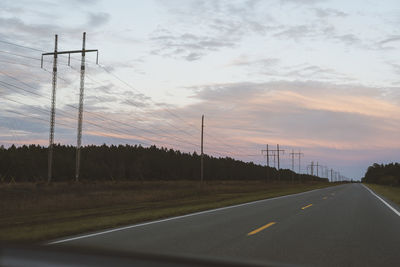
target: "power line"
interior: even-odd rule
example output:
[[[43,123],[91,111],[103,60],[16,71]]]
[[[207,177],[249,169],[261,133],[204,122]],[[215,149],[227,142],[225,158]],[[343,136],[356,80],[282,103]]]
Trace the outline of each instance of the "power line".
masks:
[[[107,118],[99,114],[97,114],[87,111],[87,113],[92,114],[98,117],[102,118],[102,121],[106,122],[110,120],[120,124],[126,125],[126,126],[135,128],[139,130],[145,131],[155,134],[153,135],[157,135],[157,133],[151,131],[146,129],[142,129],[138,127],[131,125],[127,124],[123,122]],[[43,97],[43,96],[39,94],[23,88],[21,87],[6,83],[7,84],[16,88],[32,94],[34,94],[38,96]],[[91,125],[99,127],[106,130],[112,130],[111,128],[102,126],[98,124],[85,120],[85,121]],[[159,140],[151,138],[146,137],[138,134],[135,134],[139,137],[149,141],[154,142],[154,141],[159,142]],[[79,109],[78,108],[72,105],[68,104],[65,105],[75,109]],[[132,133],[126,132],[121,132],[120,133],[126,134],[130,134]],[[158,135],[158,136],[166,138],[170,136],[166,136]],[[195,145],[197,145],[193,143],[189,143],[187,141],[186,144]],[[61,110],[58,111],[61,112],[66,113]],[[69,118],[73,118],[70,114]],[[1,80],[0,83],[4,83]],[[23,103],[19,102],[21,103],[19,104],[25,104]],[[186,143],[182,141],[181,141],[181,142]]]
[[[10,45],[16,46],[18,47],[27,49],[36,51],[41,52],[45,52],[42,50],[38,49],[22,45],[6,41],[2,40],[0,40],[1,43],[4,43]]]
[[[11,64],[14,64],[23,66],[33,68],[31,67],[36,67],[36,66],[23,63],[19,63],[11,61],[5,60],[0,60],[0,62]]]
[[[103,66],[101,65],[97,65],[109,74],[133,90],[139,93],[140,94],[145,95],[144,93],[137,89],[133,87],[128,83],[113,73]],[[162,108],[171,115],[175,117],[188,125],[193,128],[197,131],[199,130],[196,126],[188,122],[178,115],[166,108]],[[225,144],[226,145],[230,147],[230,146],[220,139],[216,137],[211,134],[205,133],[208,135],[212,137],[214,137],[214,139],[219,139],[219,143]],[[152,98],[149,98],[152,103],[157,104]]]
[[[105,68],[103,67],[104,70],[118,80],[128,86],[132,89],[140,93],[140,94],[144,94],[138,90],[134,88],[124,81],[114,74],[109,71]],[[168,110],[168,109],[165,108],[163,109],[172,115],[195,128],[197,130],[193,125],[189,123],[184,120],[179,116]],[[37,58],[29,57],[22,55],[9,52],[3,51],[4,52],[12,55],[25,57],[28,58],[38,60]],[[181,129],[181,132],[183,132],[191,136],[189,133]],[[31,48],[34,50],[38,51],[42,51],[42,50]],[[155,103],[150,97],[149,99],[154,103]],[[230,152],[228,152],[228,154],[233,154]],[[17,46],[19,45],[17,44],[13,44]],[[26,65],[25,63],[25,65],[30,67],[30,65]],[[171,125],[171,126],[176,127],[176,126]],[[19,63],[14,63],[17,64],[21,64]],[[215,136],[214,139],[217,139]],[[13,43],[8,43],[11,44]],[[168,121],[167,123],[169,124]],[[213,136],[212,134],[211,136]]]
[[[0,50],[0,53],[7,54],[20,57],[26,58],[34,60],[38,60],[38,61],[42,60],[40,58],[36,58],[28,56],[15,53],[7,51]],[[46,61],[49,62],[51,61]]]
[[[108,70],[104,67],[100,66],[103,70],[124,84],[135,91],[141,93],[139,94],[145,95],[140,91],[133,87],[129,84],[124,81],[116,75]],[[171,115],[185,123],[193,128],[197,131],[199,129],[192,124],[188,122],[182,118],[178,115],[166,108],[162,108]],[[9,42],[5,42],[5,43],[30,49],[33,50],[42,52],[42,50],[28,47],[21,46],[17,44]],[[217,137],[211,134],[207,133],[207,135],[214,137],[214,138],[210,140],[222,140]],[[225,143],[220,141],[219,144],[223,144],[229,148],[229,149],[233,149],[233,148]],[[25,56],[9,52],[8,54],[13,54],[17,56],[21,56],[25,57]],[[190,136],[193,136],[192,135],[185,131],[181,129],[181,133],[182,131]],[[155,101],[150,98],[149,98],[152,103],[157,104]],[[229,154],[236,155],[238,154],[236,154],[231,152],[225,151]],[[176,128],[176,126],[172,125],[170,126],[172,126]],[[33,58],[31,59],[35,59],[37,58]],[[238,148],[234,148],[235,150]],[[28,57],[26,58],[31,58],[29,57]],[[217,154],[219,154],[223,154],[219,153]]]
[[[99,65],[100,69],[101,68],[109,74],[133,90],[140,94],[145,95],[144,93],[133,87],[128,83],[117,76],[113,73],[108,70],[103,66]],[[197,131],[199,131],[199,129],[192,124],[186,121],[178,115],[174,113],[168,109],[167,108],[163,108],[163,110],[167,112],[171,115],[185,123],[196,130]],[[219,144],[223,144],[230,148],[232,147],[228,145],[221,140],[218,141]],[[157,104],[152,98],[149,98],[152,103]],[[210,136],[214,138],[214,139],[218,139],[216,137],[210,134],[207,134]],[[187,133],[188,135],[192,135],[182,130],[180,131]],[[228,154],[233,154],[232,152],[228,152]],[[233,149],[236,150],[237,150],[237,148]]]
[[[86,111],[86,112],[95,116],[104,119],[101,121],[112,121],[116,123],[120,124],[140,130],[144,131],[167,138],[171,137],[171,136],[168,136],[160,135],[150,130],[145,129],[129,124],[119,121],[105,117],[99,114],[94,113],[89,111]],[[41,97],[45,97],[42,95],[37,93],[18,86],[1,81],[0,82],[1,83],[3,83],[9,86],[11,86],[24,91],[35,95]],[[11,76],[7,75],[8,77],[12,78],[17,81],[18,81],[31,88],[34,89],[34,88],[25,83],[18,79]],[[189,142],[185,142],[178,139],[175,139],[179,142],[192,145],[197,146],[196,144]],[[67,106],[75,109],[79,109],[78,108],[70,104],[64,104]],[[154,141],[154,138],[153,140],[149,139],[147,140]],[[174,136],[172,136],[172,138],[174,138]],[[145,138],[147,137],[142,137]]]
[[[173,125],[166,121],[166,123],[175,129],[176,129],[190,136],[191,137],[193,137],[193,134],[187,132],[183,130],[175,125]],[[102,85],[101,83],[92,78],[91,79],[89,75],[88,74],[88,78],[92,80],[94,82],[98,84]],[[123,79],[118,78],[119,80],[128,86],[130,86],[127,82],[123,81],[121,80]],[[135,104],[130,101],[126,99],[125,101],[131,104],[136,106]],[[143,93],[137,90],[132,87],[135,91],[141,94],[143,94]],[[226,152],[229,154],[231,154],[235,155],[235,154],[231,152],[225,151]],[[151,100],[151,97],[150,99],[154,104],[155,102]],[[228,147],[231,148],[231,146]],[[138,108],[140,108],[139,106]]]

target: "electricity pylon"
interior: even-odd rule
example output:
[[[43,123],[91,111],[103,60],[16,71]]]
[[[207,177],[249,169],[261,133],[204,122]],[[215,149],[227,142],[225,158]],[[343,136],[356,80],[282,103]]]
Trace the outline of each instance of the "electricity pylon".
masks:
[[[57,51],[57,44],[58,38],[55,34],[55,48],[54,52],[47,53],[43,53],[41,59],[41,67],[43,67],[43,56],[50,55],[54,55],[53,64],[53,80],[52,84],[53,88],[52,93],[52,105],[51,109],[50,130],[49,146],[48,167],[48,182],[50,182],[52,178],[52,164],[54,136],[55,109],[56,95],[57,73],[57,56],[60,54],[68,54],[68,66],[70,63],[70,55],[76,53],[81,53],[82,57],[81,59],[80,80],[80,93],[79,97],[78,120],[77,145],[76,152],[76,163],[75,180],[78,181],[79,179],[80,165],[80,153],[82,133],[83,106],[84,90],[85,64],[85,57],[86,53],[91,52],[97,52],[96,60],[96,64],[98,64],[98,49],[85,50],[86,36],[86,31],[83,34],[83,39],[82,50]]]
[[[201,182],[203,182],[204,176],[204,169],[203,171],[204,166],[203,157],[204,157],[203,150],[203,138],[204,134],[203,136],[204,130],[204,115],[202,115],[201,130]]]
[[[57,56],[59,52],[57,51],[58,43],[58,36],[56,33],[55,38],[55,45],[54,52],[52,53],[48,53],[48,55],[53,55],[53,61],[52,84],[52,90],[51,103],[50,126],[49,140],[48,155],[48,180],[47,178],[48,183],[50,183],[52,179],[52,172],[53,156],[54,134],[55,116],[56,96],[57,74]],[[42,53],[41,67],[43,67],[43,55],[46,55]]]

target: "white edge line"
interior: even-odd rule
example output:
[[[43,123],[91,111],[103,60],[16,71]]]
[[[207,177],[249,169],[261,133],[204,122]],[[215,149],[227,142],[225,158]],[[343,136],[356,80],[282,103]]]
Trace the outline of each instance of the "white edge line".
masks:
[[[388,203],[386,201],[376,194],[369,188],[363,184],[362,184],[369,192],[381,201],[388,207],[397,215],[400,216],[400,212],[398,211],[394,208]]]
[[[326,189],[331,187],[321,188],[294,194],[287,195],[271,198],[254,201],[240,204],[224,207],[208,210],[197,212],[179,216],[164,219],[153,221],[137,224],[127,226],[118,228],[114,228],[109,230],[78,236],[65,239],[58,240],[46,243],[46,245],[50,245],[67,242],[80,239],[87,238],[95,236],[114,232],[144,226],[168,221],[193,216],[224,210],[258,203],[263,202],[279,199],[283,198],[296,196],[320,190]]]

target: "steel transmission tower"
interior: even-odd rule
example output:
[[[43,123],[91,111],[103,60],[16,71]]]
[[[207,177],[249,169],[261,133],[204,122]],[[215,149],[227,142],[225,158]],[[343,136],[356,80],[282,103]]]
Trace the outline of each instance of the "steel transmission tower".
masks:
[[[96,52],[96,64],[98,64],[98,49],[85,50],[86,36],[86,32],[83,33],[83,39],[82,50],[58,51],[57,50],[58,35],[55,35],[55,48],[54,52],[48,53],[43,53],[41,60],[41,67],[43,67],[43,56],[50,55],[54,55],[53,66],[53,80],[52,84],[53,88],[52,93],[52,103],[50,125],[49,151],[48,162],[48,182],[50,182],[52,178],[53,147],[54,139],[54,131],[55,113],[56,95],[57,73],[57,55],[62,54],[68,54],[68,66],[70,63],[70,55],[76,53],[81,53],[82,57],[81,61],[80,80],[80,93],[79,97],[78,120],[77,147],[76,150],[76,167],[75,178],[78,182],[79,178],[80,166],[80,153],[82,133],[83,106],[84,90],[85,61],[85,56],[87,52]]]
[[[204,129],[204,115],[202,115],[201,130],[201,182],[203,182],[204,178],[204,161],[203,156],[204,158],[203,149],[203,145]]]
[[[43,55],[53,55],[53,61],[52,84],[52,90],[51,103],[50,126],[49,140],[48,155],[48,178],[47,180],[49,184],[52,180],[52,176],[53,154],[54,137],[55,115],[56,96],[57,76],[57,57],[58,51],[57,53],[58,41],[58,35],[55,35],[55,45],[54,52],[52,53],[46,53],[42,54],[41,67],[43,67]]]
[[[96,64],[98,63],[98,50],[87,50],[85,49],[86,37],[86,32],[83,33],[82,50],[80,51],[73,51],[73,53],[81,53],[81,60],[80,81],[80,91],[79,100],[78,121],[77,139],[76,158],[76,167],[75,178],[77,182],[79,180],[80,168],[80,159],[82,132],[83,109],[84,88],[85,74],[85,56],[86,52],[95,52],[97,53],[97,57]]]

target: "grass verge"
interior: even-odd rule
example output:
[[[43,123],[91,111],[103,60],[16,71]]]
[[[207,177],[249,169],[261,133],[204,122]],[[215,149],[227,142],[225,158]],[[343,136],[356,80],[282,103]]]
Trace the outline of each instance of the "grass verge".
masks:
[[[394,203],[400,206],[400,187],[395,187],[383,185],[371,184],[366,184],[369,188],[378,194],[388,199]]]
[[[0,242],[16,242],[35,243],[76,234],[169,217],[215,208],[296,193],[332,186],[332,184],[325,183],[290,184],[284,183],[274,184],[257,181],[216,181],[204,183],[201,187],[197,182],[185,181],[153,181],[151,182],[120,182],[116,183],[102,182],[87,184],[75,184],[57,183],[50,186],[38,186],[34,184],[0,185],[0,210],[2,215],[0,219]]]

